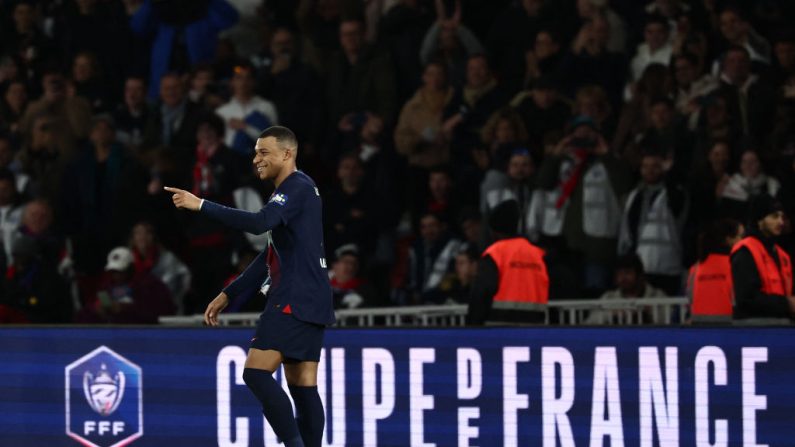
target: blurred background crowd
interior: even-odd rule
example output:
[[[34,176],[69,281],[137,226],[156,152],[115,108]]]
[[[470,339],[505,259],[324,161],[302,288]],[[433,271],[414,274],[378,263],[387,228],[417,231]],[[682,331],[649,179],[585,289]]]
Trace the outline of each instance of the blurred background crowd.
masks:
[[[0,321],[154,323],[159,315],[199,312],[266,245],[266,238],[234,232],[197,214],[176,211],[162,185],[176,186],[218,203],[250,210],[262,208],[273,188],[255,179],[252,163],[254,141],[261,130],[276,123],[290,128],[299,136],[299,167],[317,180],[324,201],[325,239],[336,308],[466,302],[481,252],[491,241],[486,225],[490,211],[507,199],[520,203],[519,232],[547,251],[551,300],[608,296],[684,296],[686,271],[718,230],[747,222],[749,199],[762,192],[778,198],[791,217],[795,206],[795,2],[787,0],[731,1],[707,0],[0,0]],[[262,301],[232,302],[231,311],[261,310]],[[795,247],[789,220],[779,243],[792,254]]]

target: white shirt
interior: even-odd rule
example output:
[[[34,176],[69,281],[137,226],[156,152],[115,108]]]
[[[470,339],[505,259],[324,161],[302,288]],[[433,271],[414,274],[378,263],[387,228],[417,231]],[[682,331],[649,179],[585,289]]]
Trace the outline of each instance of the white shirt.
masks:
[[[0,207],[0,241],[3,245],[5,251],[7,262],[10,266],[12,260],[11,250],[14,237],[21,223],[23,207],[13,207],[10,205]]]
[[[672,56],[673,48],[669,41],[666,44],[652,53],[647,43],[644,43],[639,45],[635,55],[631,62],[631,68],[632,80],[636,81],[640,79],[646,67],[654,63],[659,63],[668,66]]]
[[[278,116],[276,108],[273,103],[258,96],[253,96],[248,102],[244,103],[233,97],[224,105],[216,109],[216,113],[223,119],[227,126],[224,141],[227,146],[232,147],[234,143],[235,135],[236,130],[231,128],[228,124],[231,119],[237,119],[244,120],[251,112],[259,112],[268,118],[273,125],[278,124]],[[245,128],[245,133],[255,141],[263,130],[250,125]]]

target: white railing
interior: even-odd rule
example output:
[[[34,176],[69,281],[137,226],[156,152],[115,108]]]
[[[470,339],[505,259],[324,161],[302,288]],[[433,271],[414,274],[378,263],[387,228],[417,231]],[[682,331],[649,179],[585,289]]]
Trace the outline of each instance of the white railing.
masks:
[[[609,313],[614,324],[621,325],[642,324],[650,319],[652,324],[670,325],[674,323],[680,324],[685,321],[690,301],[685,297],[671,298],[616,299],[549,301],[545,323],[550,324],[550,314],[556,311],[560,325],[579,325],[585,322],[590,312],[596,311]],[[345,309],[336,311],[337,327],[365,327],[384,326],[388,327],[411,326],[464,326],[467,312],[467,305],[433,305],[431,306],[412,306],[381,308]],[[254,326],[261,315],[257,313],[219,314],[218,321],[221,326]],[[192,315],[188,316],[164,316],[159,318],[160,324],[169,325],[195,326],[203,324],[203,315]]]

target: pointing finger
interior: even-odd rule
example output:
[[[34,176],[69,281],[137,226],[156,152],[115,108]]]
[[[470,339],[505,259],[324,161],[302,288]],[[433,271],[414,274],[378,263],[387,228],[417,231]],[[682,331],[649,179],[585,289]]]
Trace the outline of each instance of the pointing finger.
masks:
[[[171,187],[166,186],[165,188],[164,186],[164,190],[169,191],[167,192],[178,193],[183,192],[183,190],[177,188]]]

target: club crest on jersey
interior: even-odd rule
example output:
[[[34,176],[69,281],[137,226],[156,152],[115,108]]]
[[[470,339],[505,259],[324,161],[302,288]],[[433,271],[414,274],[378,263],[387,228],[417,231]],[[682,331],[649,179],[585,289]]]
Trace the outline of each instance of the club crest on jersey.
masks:
[[[86,446],[101,447],[119,447],[130,443],[143,435],[142,371],[140,367],[107,347],[101,346],[65,367],[66,407],[66,434]]]
[[[281,206],[285,205],[287,200],[287,195],[282,193],[278,193],[280,194],[275,194],[270,198],[269,202],[271,202]]]

